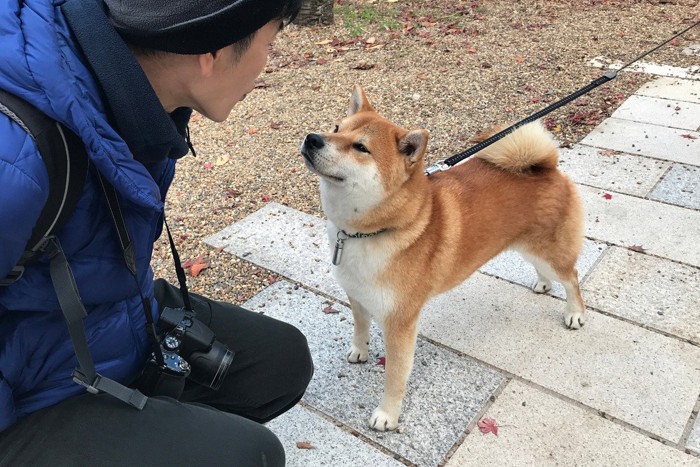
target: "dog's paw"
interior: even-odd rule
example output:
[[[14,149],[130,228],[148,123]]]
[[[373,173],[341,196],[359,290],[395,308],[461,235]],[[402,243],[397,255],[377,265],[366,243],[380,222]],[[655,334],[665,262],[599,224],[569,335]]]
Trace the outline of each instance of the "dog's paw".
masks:
[[[545,280],[538,280],[532,289],[535,293],[542,294],[546,293],[550,291],[552,287],[551,281]]]
[[[587,316],[585,311],[567,311],[565,314],[565,323],[568,329],[578,329],[583,326],[586,320]]]
[[[378,406],[374,411],[370,419],[369,424],[370,428],[374,430],[382,432],[395,430],[398,426],[398,416],[392,416],[383,410]]]
[[[353,363],[364,363],[368,361],[368,349],[362,350],[353,345],[347,357],[348,362]]]

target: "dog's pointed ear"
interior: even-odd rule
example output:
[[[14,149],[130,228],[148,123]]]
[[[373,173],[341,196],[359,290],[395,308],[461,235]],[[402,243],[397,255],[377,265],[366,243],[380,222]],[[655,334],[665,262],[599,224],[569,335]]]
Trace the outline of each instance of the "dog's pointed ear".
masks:
[[[421,129],[419,130],[413,130],[409,132],[399,141],[398,146],[400,153],[404,154],[410,161],[414,163],[421,159],[426,153],[429,134],[427,130]]]
[[[363,90],[360,86],[356,84],[353,88],[348,112],[348,116],[351,116],[361,111],[370,111],[374,110],[370,104]]]

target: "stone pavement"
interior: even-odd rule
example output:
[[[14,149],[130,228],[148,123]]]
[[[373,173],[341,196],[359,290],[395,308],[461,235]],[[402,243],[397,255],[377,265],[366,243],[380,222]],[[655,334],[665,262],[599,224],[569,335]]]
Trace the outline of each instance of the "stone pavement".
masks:
[[[369,363],[353,366],[345,361],[352,334],[352,318],[344,294],[332,277],[324,220],[273,203],[207,239],[207,243],[285,276],[246,303],[245,307],[291,323],[307,334],[317,372],[301,404],[268,425],[285,444],[289,466],[471,466],[490,461],[498,465],[700,465],[700,145],[700,81],[663,78],[648,83],[573,148],[562,150],[560,167],[577,183],[586,208],[586,243],[579,265],[582,290],[591,318],[580,331],[568,331],[563,324],[563,288],[555,287],[549,295],[536,295],[527,289],[535,280],[534,270],[511,251],[498,256],[458,288],[433,299],[423,310],[419,340],[399,432],[374,433],[365,424],[381,396],[384,368],[377,364],[383,353],[379,329],[374,325]],[[498,435],[481,433],[476,423],[485,417],[497,420]],[[297,449],[299,441],[309,441],[314,449]],[[328,306],[340,313],[323,313]]]

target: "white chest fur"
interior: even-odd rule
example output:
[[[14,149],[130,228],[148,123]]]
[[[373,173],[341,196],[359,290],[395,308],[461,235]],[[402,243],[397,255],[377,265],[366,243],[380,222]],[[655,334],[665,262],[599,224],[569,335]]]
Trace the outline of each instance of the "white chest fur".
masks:
[[[334,276],[349,297],[355,301],[381,325],[386,314],[392,311],[395,300],[393,290],[380,284],[380,277],[389,263],[390,250],[380,245],[387,240],[380,235],[364,238],[350,238],[344,241],[342,256],[338,264],[333,267]],[[338,230],[333,223],[329,221],[327,226],[331,255],[334,251],[337,239]]]

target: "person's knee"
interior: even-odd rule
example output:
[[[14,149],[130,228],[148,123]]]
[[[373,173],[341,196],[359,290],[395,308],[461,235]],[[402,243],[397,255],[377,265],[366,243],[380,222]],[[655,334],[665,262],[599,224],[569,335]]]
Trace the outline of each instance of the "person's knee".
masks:
[[[289,369],[292,376],[288,382],[292,385],[289,392],[295,392],[301,395],[306,389],[312,378],[314,371],[313,362],[307,340],[303,333],[293,326],[283,322],[280,332],[284,335],[281,341],[285,344],[280,347],[280,357],[285,361],[281,363]]]

